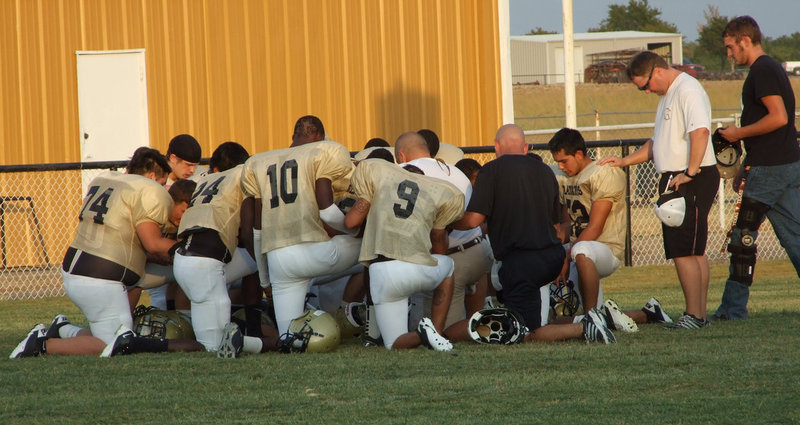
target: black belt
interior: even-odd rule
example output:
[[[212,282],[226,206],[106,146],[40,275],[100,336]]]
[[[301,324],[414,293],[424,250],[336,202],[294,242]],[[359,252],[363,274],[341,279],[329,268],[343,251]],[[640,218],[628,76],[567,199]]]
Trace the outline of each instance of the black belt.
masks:
[[[475,238],[463,244],[447,249],[446,255],[450,255],[457,252],[461,252],[474,246],[480,243],[485,239],[486,235],[482,235]]]
[[[120,282],[128,286],[134,285],[140,280],[140,276],[131,270],[115,262],[69,247],[65,255],[62,265],[62,269],[66,272],[70,274]]]

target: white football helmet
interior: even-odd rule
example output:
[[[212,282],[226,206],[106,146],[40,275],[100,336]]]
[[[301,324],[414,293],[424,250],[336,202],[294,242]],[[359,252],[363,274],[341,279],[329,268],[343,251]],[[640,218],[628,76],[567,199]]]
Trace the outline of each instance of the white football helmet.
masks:
[[[686,211],[686,201],[683,195],[676,191],[670,191],[664,193],[659,197],[655,206],[655,214],[666,226],[673,227],[680,227],[683,223]]]

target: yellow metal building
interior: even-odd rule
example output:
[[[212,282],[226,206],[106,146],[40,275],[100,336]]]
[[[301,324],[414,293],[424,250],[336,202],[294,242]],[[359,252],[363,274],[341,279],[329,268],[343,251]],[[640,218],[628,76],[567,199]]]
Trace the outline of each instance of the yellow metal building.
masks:
[[[1,165],[80,161],[76,65],[76,51],[141,49],[145,51],[150,145],[164,151],[170,138],[179,133],[192,133],[201,143],[205,157],[222,141],[235,140],[254,152],[286,147],[296,118],[309,113],[321,117],[331,138],[356,151],[371,137],[382,137],[392,142],[402,131],[433,128],[443,141],[459,146],[488,145],[502,120],[499,11],[508,7],[506,0],[0,0],[0,107]]]

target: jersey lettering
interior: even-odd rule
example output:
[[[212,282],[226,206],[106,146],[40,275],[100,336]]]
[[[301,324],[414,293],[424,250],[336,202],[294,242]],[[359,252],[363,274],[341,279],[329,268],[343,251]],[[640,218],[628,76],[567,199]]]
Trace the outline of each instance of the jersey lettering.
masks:
[[[393,210],[396,217],[406,219],[412,215],[419,192],[419,187],[415,182],[408,180],[403,180],[398,186],[397,195],[401,200],[405,200],[406,202],[405,206],[401,206],[398,202],[393,205]]]
[[[292,159],[283,163],[280,168],[280,173],[277,174],[277,164],[271,164],[267,169],[267,175],[269,179],[270,188],[272,195],[269,200],[270,204],[270,208],[275,208],[279,206],[281,200],[286,204],[294,203],[298,195],[298,165],[296,160]],[[291,185],[291,191],[288,189]]]
[[[584,205],[577,200],[573,200],[567,199],[566,201],[568,210],[573,218],[573,233],[575,237],[578,237],[583,230],[589,225],[589,215]]]
[[[200,186],[195,192],[192,196],[189,206],[193,206],[198,197],[202,195],[204,197],[199,201],[203,204],[208,203],[212,200],[213,196],[217,194],[219,190],[219,186],[226,176],[223,176],[218,179],[210,184],[207,182],[203,182]]]
[[[104,216],[109,210],[107,203],[114,189],[112,188],[108,188],[98,195],[96,194],[99,190],[99,186],[91,186],[87,193],[87,201],[80,213],[79,220],[83,220],[84,213],[87,207],[91,211],[96,213],[93,218],[94,222],[102,225],[104,222]]]

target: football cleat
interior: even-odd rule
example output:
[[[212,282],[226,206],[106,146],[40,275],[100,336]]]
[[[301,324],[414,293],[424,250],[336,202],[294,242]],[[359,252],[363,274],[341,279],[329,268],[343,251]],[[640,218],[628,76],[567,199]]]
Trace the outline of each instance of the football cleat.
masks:
[[[344,309],[345,315],[349,322],[355,327],[364,327],[366,320],[366,304],[357,302],[350,302],[345,305]]]
[[[223,335],[217,354],[217,358],[237,358],[241,355],[243,348],[243,336],[239,327],[235,322],[229,322],[225,327],[223,331]]]
[[[361,337],[363,347],[383,346],[384,345],[380,330],[378,327],[375,315],[375,305],[368,305],[366,309],[366,318],[364,328],[364,332]]]
[[[673,321],[667,313],[663,309],[657,299],[651,298],[642,309],[646,314],[648,323],[673,323]]]
[[[592,308],[584,317],[581,321],[583,325],[583,336],[587,343],[592,342],[602,342],[606,344],[615,343],[616,339],[613,334],[609,329],[602,313],[596,308]]]
[[[484,309],[475,313],[470,317],[468,325],[468,332],[471,339],[476,342],[487,344],[501,344],[508,345],[522,342],[528,330],[517,315],[508,309],[502,308],[497,308],[493,309]]]
[[[46,334],[46,339],[55,338],[60,338],[59,331],[61,327],[70,323],[66,316],[61,314],[57,314],[47,329]]]
[[[453,347],[450,341],[437,332],[432,322],[428,317],[421,319],[417,328],[417,333],[425,346],[433,350],[446,352],[452,350]]]
[[[604,315],[609,328],[612,330],[619,330],[625,332],[632,333],[638,331],[638,327],[634,320],[622,311],[614,301],[609,299],[605,301],[600,310]]]
[[[100,355],[101,358],[106,358],[118,355],[126,355],[131,353],[131,342],[135,335],[133,331],[123,324],[116,331],[114,340],[106,346]]]
[[[706,319],[702,319],[698,318],[691,314],[685,313],[673,324],[665,327],[665,329],[672,330],[692,330],[710,326],[710,321]]]
[[[44,324],[37,324],[31,329],[27,335],[17,346],[11,353],[9,356],[10,359],[39,356],[44,353],[44,348],[43,344],[46,339],[46,329]]]

